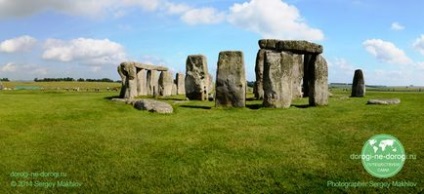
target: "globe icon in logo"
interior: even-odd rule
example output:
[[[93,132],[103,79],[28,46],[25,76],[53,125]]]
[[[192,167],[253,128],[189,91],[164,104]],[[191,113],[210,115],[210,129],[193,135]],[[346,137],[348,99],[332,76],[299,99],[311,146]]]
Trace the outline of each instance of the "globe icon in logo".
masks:
[[[362,163],[366,171],[370,174],[375,177],[382,178],[388,178],[393,176],[400,172],[403,167],[406,157],[404,149],[401,143],[398,139],[393,136],[385,134],[379,134],[381,135],[376,135],[367,140],[364,145],[362,151]]]

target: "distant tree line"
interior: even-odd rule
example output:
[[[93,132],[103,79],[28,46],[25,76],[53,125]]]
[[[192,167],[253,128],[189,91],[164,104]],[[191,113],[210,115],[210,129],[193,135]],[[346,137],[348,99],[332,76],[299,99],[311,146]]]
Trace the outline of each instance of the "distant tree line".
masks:
[[[255,83],[255,81],[247,81],[247,86],[250,87],[254,87]]]
[[[8,82],[11,81],[7,78],[0,78],[0,81],[3,82]]]
[[[43,79],[35,78],[34,81],[37,82],[63,82],[61,81],[71,82],[75,81],[82,82],[122,82],[119,80],[115,81],[111,79],[107,78],[95,79],[88,79],[80,78],[76,80],[75,79],[70,77],[65,77],[67,78],[41,78]]]
[[[119,80],[115,81],[111,79],[107,78],[97,79],[88,79],[80,78],[76,81],[81,82],[122,82]]]

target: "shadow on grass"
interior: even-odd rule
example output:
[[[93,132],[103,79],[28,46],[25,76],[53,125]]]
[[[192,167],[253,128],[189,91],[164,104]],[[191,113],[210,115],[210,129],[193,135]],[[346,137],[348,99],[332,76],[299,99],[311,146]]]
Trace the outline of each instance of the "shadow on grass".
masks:
[[[308,108],[313,107],[308,104],[302,104],[300,105],[290,105],[293,107],[300,108],[304,109],[302,108]]]
[[[180,107],[188,108],[199,109],[207,109],[208,110],[213,108],[209,106],[192,105],[181,105]]]
[[[111,100],[115,98],[121,98],[118,96],[106,96],[108,97],[104,97],[104,99],[109,100]]]
[[[254,110],[257,110],[263,107],[262,104],[250,104],[246,105],[246,109],[247,108]]]
[[[255,101],[257,99],[253,97],[249,97],[251,98],[246,98],[246,101]]]

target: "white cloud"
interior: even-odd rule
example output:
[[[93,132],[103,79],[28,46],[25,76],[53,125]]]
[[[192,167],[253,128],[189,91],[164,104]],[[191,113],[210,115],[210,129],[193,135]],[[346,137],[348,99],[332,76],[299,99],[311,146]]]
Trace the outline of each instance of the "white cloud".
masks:
[[[167,13],[172,14],[182,14],[186,12],[191,9],[192,9],[191,7],[185,4],[176,4],[171,2],[167,2],[165,3],[166,11]]]
[[[97,1],[77,0],[32,0],[31,1],[25,0],[0,0],[0,18],[21,17],[29,16],[43,11],[49,10],[53,10],[59,12],[68,14],[92,16],[96,16],[102,13],[108,9],[114,7],[116,0],[102,0],[101,4]]]
[[[413,62],[404,52],[404,51],[396,47],[393,43],[381,40],[382,39],[370,39],[363,42],[363,45],[367,52],[376,57],[379,61],[384,62],[391,64],[403,65],[412,64]]]
[[[138,6],[145,10],[150,11],[154,11],[158,9],[162,2],[162,0],[122,0],[124,1],[119,0],[115,0],[115,3],[118,4],[121,2],[123,3],[123,6]]]
[[[13,63],[7,63],[7,64],[2,67],[1,66],[0,72],[10,73],[12,72],[16,72],[17,70],[17,65]]]
[[[111,41],[107,39],[101,40],[93,39],[79,38],[68,41],[59,40],[55,39],[48,39],[45,44],[45,50],[43,54],[43,59],[54,60],[64,62],[80,62],[86,64],[97,66],[102,65],[113,64],[117,64],[126,59],[126,55],[123,46],[117,43]]]
[[[350,83],[352,80],[354,74],[355,68],[356,70],[355,66],[348,62],[346,59],[342,58],[336,58],[332,60],[328,60],[329,72],[329,77],[331,82],[344,83]]]
[[[399,23],[397,22],[393,22],[391,25],[391,29],[396,31],[400,31],[405,29],[405,27]]]
[[[234,4],[230,9],[230,14],[228,21],[232,24],[240,27],[260,34],[265,38],[292,39],[321,40],[325,37],[321,30],[309,27],[301,16],[297,8],[280,0],[252,0],[241,4]]]
[[[214,24],[219,23],[225,19],[225,14],[220,12],[213,8],[201,8],[197,9],[191,9],[185,12],[181,17],[181,19],[185,22],[190,25],[205,24]]]
[[[422,35],[418,38],[417,38],[413,44],[413,47],[423,55],[424,55],[424,35]]]
[[[10,53],[26,51],[30,50],[37,42],[38,41],[34,38],[30,36],[24,35],[26,36],[23,36],[7,40],[4,41],[0,43],[0,52],[5,52]]]

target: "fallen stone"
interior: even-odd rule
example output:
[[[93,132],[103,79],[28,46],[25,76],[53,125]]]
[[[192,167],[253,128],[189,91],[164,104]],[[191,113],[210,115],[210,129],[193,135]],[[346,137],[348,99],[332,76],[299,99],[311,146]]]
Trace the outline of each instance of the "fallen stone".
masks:
[[[169,114],[173,113],[173,107],[169,104],[168,103],[154,100],[146,99],[142,99],[144,100],[135,101],[134,105],[134,109],[135,108],[139,110],[146,110],[150,112],[158,113],[163,114]]]
[[[399,99],[371,99],[369,100],[368,100],[367,104],[372,105],[389,105],[400,104],[401,102],[401,100]]]

